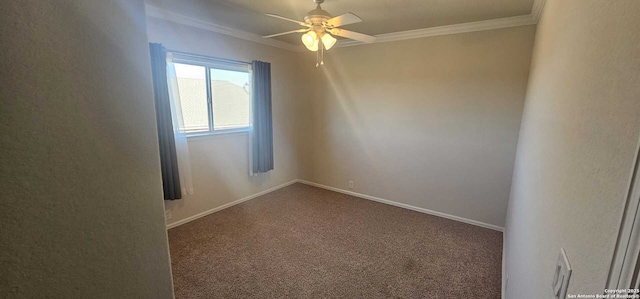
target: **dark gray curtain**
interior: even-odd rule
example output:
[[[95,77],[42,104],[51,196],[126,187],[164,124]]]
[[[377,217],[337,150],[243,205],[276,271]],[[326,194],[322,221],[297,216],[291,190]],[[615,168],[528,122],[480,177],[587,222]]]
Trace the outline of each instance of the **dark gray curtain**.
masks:
[[[166,52],[161,44],[150,43],[150,49],[152,74],[158,133],[160,158],[164,196],[164,200],[169,200],[182,199],[175,144],[169,95],[168,88],[166,66]]]
[[[272,122],[271,99],[271,80],[270,63],[258,61],[252,61],[252,68],[253,73],[252,82],[252,92],[253,128],[254,132],[252,138],[252,169],[253,173],[263,173],[274,169],[273,160],[273,141]]]

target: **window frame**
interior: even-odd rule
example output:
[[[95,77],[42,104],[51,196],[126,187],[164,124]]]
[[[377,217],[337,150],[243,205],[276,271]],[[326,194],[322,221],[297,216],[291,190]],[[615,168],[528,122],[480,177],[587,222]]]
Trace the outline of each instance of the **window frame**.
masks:
[[[211,69],[226,70],[230,71],[243,72],[247,73],[249,86],[252,87],[251,76],[251,64],[246,62],[215,58],[189,54],[172,52],[172,58],[171,62],[176,63],[205,67],[205,78],[207,98],[207,104],[209,123],[208,131],[188,133],[190,132],[184,132],[187,138],[202,137],[207,136],[246,133],[250,132],[252,125],[251,88],[249,92],[249,124],[245,127],[241,127],[215,130],[214,122],[213,97],[211,82]]]

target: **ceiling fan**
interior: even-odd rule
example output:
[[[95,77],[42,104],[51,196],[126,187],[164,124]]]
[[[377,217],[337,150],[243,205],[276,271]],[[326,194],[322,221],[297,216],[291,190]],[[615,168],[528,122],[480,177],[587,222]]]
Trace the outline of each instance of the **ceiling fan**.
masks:
[[[323,59],[323,51],[328,50],[336,44],[337,40],[332,36],[338,36],[355,40],[367,43],[371,43],[375,41],[376,37],[356,32],[343,29],[338,27],[350,24],[357,23],[363,21],[359,17],[352,13],[348,13],[333,17],[326,11],[322,9],[320,5],[325,1],[323,0],[313,0],[318,5],[315,9],[308,12],[303,21],[299,21],[289,18],[274,14],[267,13],[266,15],[272,17],[296,23],[306,28],[275,34],[264,36],[262,38],[270,38],[283,35],[295,33],[306,33],[302,35],[302,41],[306,48],[311,51],[317,52],[317,62],[316,67],[324,64]]]

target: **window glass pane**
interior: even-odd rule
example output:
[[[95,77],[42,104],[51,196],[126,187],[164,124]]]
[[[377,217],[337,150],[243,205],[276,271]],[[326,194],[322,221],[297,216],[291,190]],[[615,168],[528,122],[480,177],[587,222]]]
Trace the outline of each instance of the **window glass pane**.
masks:
[[[250,97],[249,76],[247,72],[233,71],[217,69],[211,69],[211,88],[213,104],[214,122],[214,130],[220,130],[247,127],[249,126],[249,111]]]
[[[207,100],[206,71],[206,67],[185,64],[175,63],[176,74],[177,78],[180,97],[181,108],[183,116],[184,128],[180,128],[188,133],[205,132],[209,130],[209,116]]]

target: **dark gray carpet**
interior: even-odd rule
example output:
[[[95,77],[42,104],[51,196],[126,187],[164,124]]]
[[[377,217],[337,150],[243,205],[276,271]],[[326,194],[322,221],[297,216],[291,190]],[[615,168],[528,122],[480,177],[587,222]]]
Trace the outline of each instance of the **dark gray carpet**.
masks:
[[[500,299],[502,234],[495,231],[300,184],[296,184],[169,230],[169,238],[176,298],[475,298]]]

